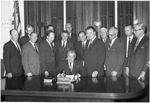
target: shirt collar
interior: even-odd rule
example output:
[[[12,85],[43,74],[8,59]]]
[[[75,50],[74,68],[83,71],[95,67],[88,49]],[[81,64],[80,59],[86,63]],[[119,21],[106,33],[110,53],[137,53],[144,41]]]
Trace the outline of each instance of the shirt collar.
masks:
[[[117,38],[116,36],[111,42],[112,45]]]
[[[138,39],[139,41],[139,43],[144,36],[145,35],[143,35]]]
[[[91,40],[89,41],[93,42],[95,40],[96,36]]]
[[[131,36],[126,38],[129,40],[129,37],[131,41],[133,39],[133,35],[131,35]]]

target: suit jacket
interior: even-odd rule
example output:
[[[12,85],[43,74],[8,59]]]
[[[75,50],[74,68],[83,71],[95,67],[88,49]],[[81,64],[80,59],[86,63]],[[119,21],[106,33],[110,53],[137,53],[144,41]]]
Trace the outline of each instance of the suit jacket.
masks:
[[[111,47],[109,47],[110,43],[109,45],[110,41],[108,40],[106,43],[106,58],[105,62],[106,70],[106,76],[110,76],[112,71],[116,71],[117,72],[117,76],[120,76],[122,72],[122,68],[124,60],[124,48],[122,43],[119,39],[118,37],[114,42]]]
[[[80,60],[85,60],[85,51],[87,44],[87,43],[86,41],[85,48],[82,47],[82,42],[80,41],[78,41],[75,46],[76,53],[77,55],[77,59]]]
[[[40,46],[40,58],[41,68],[41,72],[44,73],[46,71],[48,71],[51,76],[54,76],[55,74],[55,57],[54,46],[52,49],[46,40],[42,42]]]
[[[10,40],[10,41],[4,44],[4,46],[3,50],[4,48],[3,52],[4,50],[3,54],[4,64],[6,69],[6,73],[12,73],[12,76],[18,76],[23,74],[23,72],[21,60],[21,55],[19,51],[17,49],[13,42]]]
[[[39,75],[40,73],[40,62],[39,53],[37,53],[33,46],[30,42],[31,41],[27,42],[28,43],[24,44],[22,51],[22,62],[25,73],[25,74],[30,73],[32,73],[34,75]],[[37,44],[36,44],[37,46],[39,45]],[[39,48],[38,46],[37,48]],[[38,50],[39,52],[39,49]]]
[[[138,78],[141,73],[141,71],[145,71],[146,72],[148,68],[147,64],[149,60],[149,38],[146,36],[144,36],[141,40],[136,49],[134,50],[137,39],[138,38],[134,38],[133,40],[133,44],[131,50],[131,55],[128,62],[128,67],[130,68],[130,72],[129,72],[131,77],[133,77]]]
[[[98,75],[100,76],[104,74],[104,68],[103,70],[104,64],[104,63],[106,55],[106,50],[105,45],[101,40],[96,37],[95,39],[89,47],[89,48],[87,47],[85,51],[85,64],[87,69],[88,75],[89,75],[91,76],[93,72],[94,71],[98,71]]]
[[[87,75],[87,73],[86,69],[82,66],[82,62],[78,60],[74,60],[73,68],[72,71],[70,70],[69,65],[67,60],[65,60],[61,62],[57,69],[57,73],[59,73],[63,71],[65,71],[66,75],[70,75],[77,74],[77,73],[81,75],[82,77]]]
[[[67,56],[67,51],[73,48],[73,44],[71,42],[67,41],[65,48],[62,47],[61,41],[57,42],[56,43],[56,49],[55,53],[56,53],[55,57],[56,61],[56,67],[59,66],[60,62],[64,60],[66,60]]]
[[[72,38],[68,37],[68,41],[72,43],[74,47],[77,41],[77,35],[75,33],[71,33],[71,37]],[[56,38],[56,42],[58,42],[62,40],[61,34],[60,36],[59,34]]]
[[[125,76],[125,68],[127,65],[128,59],[131,54],[131,49],[127,52],[130,52],[127,54],[129,54],[127,59],[126,57],[126,53],[127,47],[126,49],[127,45],[127,36],[124,36],[120,38],[120,39],[123,44],[124,50],[124,62],[122,67],[123,71],[122,72],[123,76]],[[132,44],[133,43],[133,39],[136,37],[134,35],[133,38],[130,44],[130,48]]]

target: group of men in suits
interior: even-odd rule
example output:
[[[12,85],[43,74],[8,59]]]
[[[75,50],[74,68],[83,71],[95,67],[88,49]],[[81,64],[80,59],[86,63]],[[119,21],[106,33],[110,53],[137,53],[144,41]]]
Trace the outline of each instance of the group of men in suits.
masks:
[[[60,35],[57,37],[53,30],[47,30],[46,35],[42,40],[42,41],[38,38],[38,34],[34,32],[34,26],[28,25],[26,29],[27,35],[23,37],[19,40],[21,44],[19,46],[18,39],[18,32],[14,29],[10,30],[11,40],[4,45],[4,61],[6,68],[6,76],[9,77],[21,75],[24,69],[25,75],[29,76],[36,75],[40,75],[42,74],[46,76],[55,76],[60,73],[75,74],[79,76],[83,76],[88,75],[94,77],[106,75],[107,76],[117,77],[122,75],[124,76],[128,76],[140,79],[145,79],[145,75],[147,72],[149,57],[149,38],[145,34],[145,26],[142,24],[138,24],[133,27],[129,25],[125,27],[125,36],[118,39],[118,28],[114,27],[111,27],[108,32],[106,28],[101,28],[101,36],[103,39],[98,38],[96,29],[92,26],[88,26],[85,30],[78,33],[79,40],[77,40],[77,35],[72,32],[72,25],[69,23],[66,24],[66,30],[62,31]],[[13,61],[15,57],[16,61]],[[23,64],[23,70],[21,69]]]

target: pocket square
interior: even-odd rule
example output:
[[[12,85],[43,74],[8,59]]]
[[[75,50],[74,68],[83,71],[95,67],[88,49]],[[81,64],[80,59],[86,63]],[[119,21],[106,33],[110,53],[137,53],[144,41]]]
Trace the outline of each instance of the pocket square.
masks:
[[[142,45],[141,49],[145,48],[143,47]]]

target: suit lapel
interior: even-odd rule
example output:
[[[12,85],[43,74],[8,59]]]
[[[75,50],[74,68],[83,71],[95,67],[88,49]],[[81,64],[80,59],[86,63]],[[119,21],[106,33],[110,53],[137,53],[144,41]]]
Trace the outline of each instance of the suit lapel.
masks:
[[[98,39],[97,36],[94,41],[93,41],[91,45],[90,43],[89,49],[95,44]]]

